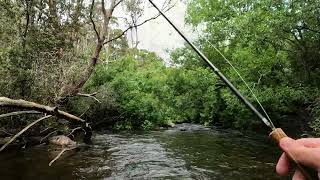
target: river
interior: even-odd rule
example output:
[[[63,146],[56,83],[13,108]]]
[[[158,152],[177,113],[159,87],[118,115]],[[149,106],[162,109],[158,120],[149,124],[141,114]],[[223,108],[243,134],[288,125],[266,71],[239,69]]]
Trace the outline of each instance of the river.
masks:
[[[48,151],[46,146],[37,146],[21,151],[10,151],[0,154],[0,179],[28,180],[41,179],[51,180],[56,179],[143,179],[226,179],[234,180],[272,179],[280,179],[275,172],[275,163],[280,153],[278,149],[271,143],[267,136],[248,136],[235,131],[230,131],[214,129],[207,129],[199,125],[188,124],[174,129],[155,131],[141,133],[110,133],[96,132],[92,138],[93,142],[89,147],[80,149],[80,151],[69,157],[60,159],[49,168],[48,164],[50,160],[48,156]]]

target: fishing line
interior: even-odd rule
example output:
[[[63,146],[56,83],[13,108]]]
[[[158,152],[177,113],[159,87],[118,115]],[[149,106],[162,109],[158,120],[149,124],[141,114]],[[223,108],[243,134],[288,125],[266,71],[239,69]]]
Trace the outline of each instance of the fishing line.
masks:
[[[263,106],[260,102],[256,95],[255,94],[252,89],[244,79],[242,76],[229,60],[227,59],[221,51],[208,40],[205,38],[204,38],[209,45],[215,49],[223,58],[232,68],[236,73],[241,80],[246,86],[247,87],[254,98],[259,105],[262,110],[266,116],[272,126],[274,126],[274,125],[271,119]]]
[[[207,64],[218,77],[227,85],[230,89],[246,106],[256,115],[269,127],[273,130],[276,128],[270,123],[268,119],[263,116],[251,103],[251,102],[246,99],[242,94],[225,76],[199,49],[179,30],[177,26],[175,26],[173,22],[156,6],[152,0],[149,0],[149,1],[154,7],[167,21],[181,36],[191,47],[201,58],[203,61],[207,63]]]
[[[207,63],[207,64],[213,71],[230,89],[250,110],[262,120],[265,124],[266,125],[271,128],[272,132],[271,131],[270,136],[279,144],[281,139],[288,137],[281,128],[275,128],[270,118],[255,95],[252,90],[244,80],[240,74],[232,64],[216,47],[212,45],[217,52],[224,57],[224,58],[228,63],[237,73],[240,78],[246,85],[264,112],[268,117],[268,119],[263,116],[251,103],[251,102],[246,99],[241,93],[224,75],[193,43],[179,30],[177,26],[175,26],[171,20],[156,6],[152,0],[148,0],[154,7],[181,36],[191,47],[201,58],[201,59]],[[296,165],[296,166],[304,177],[309,180],[319,180],[318,173],[316,170],[307,168],[300,164],[293,155],[289,153],[290,154],[287,153],[289,159],[291,159]]]

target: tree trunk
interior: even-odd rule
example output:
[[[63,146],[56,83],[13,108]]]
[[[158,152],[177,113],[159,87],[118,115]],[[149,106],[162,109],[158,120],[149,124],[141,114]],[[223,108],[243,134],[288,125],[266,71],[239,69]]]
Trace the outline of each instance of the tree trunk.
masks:
[[[92,74],[96,66],[99,59],[100,53],[104,45],[109,28],[109,24],[114,10],[117,5],[116,0],[112,0],[110,7],[107,11],[105,8],[105,5],[104,0],[102,0],[101,6],[102,10],[101,10],[103,17],[103,21],[101,25],[102,29],[101,27],[100,33],[97,32],[95,28],[94,21],[93,23],[97,36],[97,43],[94,54],[90,61],[90,62],[80,79],[79,79],[75,82],[69,83],[62,87],[60,95],[60,101],[62,97],[62,99],[64,99],[69,96],[73,96],[80,92],[80,91]]]

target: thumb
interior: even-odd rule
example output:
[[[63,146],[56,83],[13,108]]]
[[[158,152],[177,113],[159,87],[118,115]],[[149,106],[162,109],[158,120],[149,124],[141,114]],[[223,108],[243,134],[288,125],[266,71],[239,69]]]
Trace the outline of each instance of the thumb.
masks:
[[[287,137],[280,140],[280,146],[283,151],[293,160],[297,162],[306,166],[308,166],[317,170],[318,172],[320,169],[320,148],[314,148],[306,147],[301,143],[300,143],[297,141]]]

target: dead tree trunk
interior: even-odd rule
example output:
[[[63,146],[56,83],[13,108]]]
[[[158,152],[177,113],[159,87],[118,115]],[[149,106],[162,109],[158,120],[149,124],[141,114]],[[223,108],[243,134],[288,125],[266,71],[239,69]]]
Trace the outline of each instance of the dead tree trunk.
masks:
[[[99,33],[97,30],[95,24],[92,18],[92,16],[94,5],[94,0],[93,0],[91,5],[90,18],[91,21],[97,38],[97,42],[94,54],[90,61],[90,62],[87,67],[80,79],[79,79],[75,82],[67,84],[61,89],[60,97],[63,98],[70,96],[73,96],[80,92],[81,89],[85,84],[88,80],[92,74],[97,63],[99,59],[100,53],[104,45],[105,40],[109,30],[109,25],[114,9],[119,5],[122,0],[119,0],[117,3],[116,0],[112,0],[109,9],[106,9],[105,6],[104,0],[102,0],[101,5],[101,10],[103,17],[103,21],[101,25],[101,29]]]
[[[92,74],[98,62],[100,55],[100,53],[104,45],[108,43],[121,37],[127,33],[127,31],[133,29],[131,28],[136,28],[146,23],[159,17],[161,15],[159,14],[146,20],[141,23],[137,24],[137,22],[130,26],[119,35],[113,38],[106,38],[109,30],[109,25],[114,9],[124,0],[111,0],[111,4],[109,8],[110,9],[106,9],[104,0],[101,1],[101,11],[103,18],[103,22],[102,22],[100,31],[99,33],[97,29],[94,21],[92,16],[94,8],[95,2],[96,1],[92,0],[90,14],[90,20],[92,24],[97,38],[97,42],[94,54],[91,59],[90,62],[80,78],[74,82],[68,83],[61,88],[60,96],[57,100],[59,102],[66,99],[68,97],[77,95],[88,80]],[[168,6],[165,12],[171,9],[175,5],[171,5],[171,0],[165,2]]]

